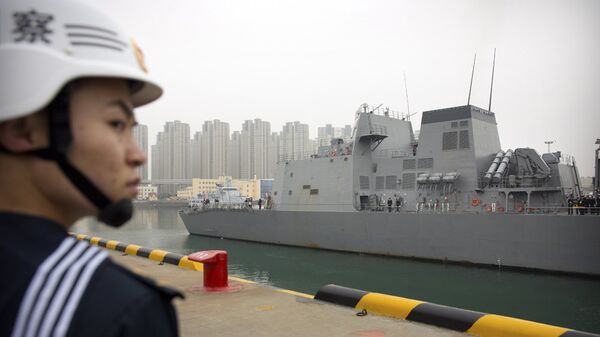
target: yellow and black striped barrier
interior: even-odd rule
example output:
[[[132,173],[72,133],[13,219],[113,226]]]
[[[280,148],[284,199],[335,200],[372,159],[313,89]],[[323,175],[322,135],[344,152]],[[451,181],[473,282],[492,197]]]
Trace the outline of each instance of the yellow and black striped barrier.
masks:
[[[168,252],[162,250],[145,248],[134,244],[128,244],[113,240],[108,240],[98,237],[93,237],[82,234],[71,233],[69,234],[77,239],[89,242],[90,244],[105,248],[122,252],[126,254],[148,258],[155,261],[163,263],[168,263],[179,267],[196,271],[203,271],[203,264],[189,260],[187,256]],[[275,291],[285,293],[304,298],[313,299],[313,296],[306,294],[286,289],[274,288]],[[229,279],[239,282],[253,284],[256,282],[236,277],[229,276]]]
[[[472,311],[389,295],[364,291],[331,284],[321,287],[314,298],[320,300],[355,308],[360,311],[433,325],[466,333],[476,336],[487,337],[589,337],[598,335],[520,319]]]
[[[162,263],[166,263],[178,266],[184,268],[199,271],[203,271],[203,264],[189,260],[187,256],[156,249],[151,249],[132,244],[128,244],[113,240],[108,240],[97,237],[93,237],[82,234],[71,233],[69,234],[80,240],[88,241],[91,245],[95,245],[101,247],[122,252],[131,255],[143,257]]]

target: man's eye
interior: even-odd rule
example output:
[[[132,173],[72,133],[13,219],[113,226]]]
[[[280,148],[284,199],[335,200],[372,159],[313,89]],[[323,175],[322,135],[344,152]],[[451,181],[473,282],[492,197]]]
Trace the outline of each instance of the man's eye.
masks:
[[[121,120],[114,120],[109,122],[109,124],[114,128],[120,131],[124,130],[126,127],[126,122]]]

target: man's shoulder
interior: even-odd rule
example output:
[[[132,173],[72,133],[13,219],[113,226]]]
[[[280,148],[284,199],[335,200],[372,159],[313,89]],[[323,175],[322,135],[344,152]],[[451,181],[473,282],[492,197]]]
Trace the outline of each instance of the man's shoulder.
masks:
[[[82,297],[78,308],[74,316],[69,335],[78,335],[82,331],[94,331],[105,336],[135,336],[139,335],[158,336],[162,335],[166,336],[177,335],[177,323],[174,309],[171,302],[174,297],[184,297],[176,290],[159,286],[153,280],[134,273],[115,263],[110,258],[100,265]]]
[[[115,295],[121,295],[118,300],[112,299],[113,305],[123,302],[124,303],[137,299],[142,296],[159,296],[170,300],[175,297],[183,297],[179,291],[169,288],[160,286],[152,279],[135,273],[116,263],[111,259],[107,259],[98,269],[94,278],[89,287],[90,291],[105,292]]]

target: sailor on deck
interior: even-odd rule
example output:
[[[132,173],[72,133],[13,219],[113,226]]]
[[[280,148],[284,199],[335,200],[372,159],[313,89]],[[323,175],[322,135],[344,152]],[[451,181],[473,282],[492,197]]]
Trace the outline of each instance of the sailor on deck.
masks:
[[[141,52],[126,33],[106,15],[79,2],[64,0],[1,0],[0,5],[0,169],[0,246],[3,261],[0,265],[0,336],[146,336],[177,336],[178,332],[175,310],[171,303],[173,297],[180,296],[177,291],[157,286],[153,281],[134,274],[112,262],[105,251],[69,236],[68,229],[77,219],[92,215],[110,226],[118,227],[130,219],[139,181],[135,169],[147,160],[134,141],[132,130],[135,124],[133,108],[155,101],[163,92],[146,73]]]
[[[574,206],[575,206],[575,201],[572,196],[570,197],[569,197],[567,201],[568,211],[568,215],[572,215]]]
[[[401,196],[396,196],[395,201],[396,208],[396,212],[400,212],[400,208],[402,205],[403,201]]]

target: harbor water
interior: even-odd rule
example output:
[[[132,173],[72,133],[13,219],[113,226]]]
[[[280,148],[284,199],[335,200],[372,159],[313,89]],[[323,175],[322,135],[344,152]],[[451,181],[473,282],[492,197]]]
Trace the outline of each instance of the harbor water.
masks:
[[[178,215],[178,208],[170,206],[149,207],[136,205],[136,212],[133,219],[122,228],[117,230],[103,225],[92,219],[85,219],[76,224],[71,230],[75,232],[182,254],[203,250],[220,249],[227,250],[229,254],[229,271],[231,275],[255,281],[265,285],[288,289],[314,295],[321,286],[332,283],[364,290],[389,294],[472,310],[510,316],[589,332],[600,333],[600,279],[592,278],[518,271],[503,269],[501,265],[496,268],[485,268],[410,260],[406,259],[290,247],[189,235]]]

